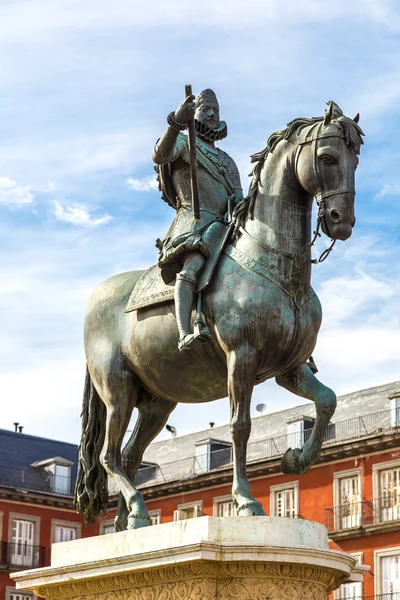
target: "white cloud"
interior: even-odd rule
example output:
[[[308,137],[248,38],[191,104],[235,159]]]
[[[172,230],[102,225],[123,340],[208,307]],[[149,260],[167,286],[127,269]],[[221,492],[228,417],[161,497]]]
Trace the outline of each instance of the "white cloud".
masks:
[[[386,196],[387,195],[391,193],[392,189],[391,185],[385,183],[379,191],[374,197],[375,200],[380,200]]]
[[[0,177],[0,204],[3,204],[11,206],[20,206],[32,203],[34,199],[34,195],[31,192],[31,185],[20,185],[15,181],[7,177]]]
[[[126,184],[129,189],[134,191],[145,192],[151,191],[158,190],[158,183],[155,176],[149,176],[141,179],[137,179],[130,177],[126,180]]]
[[[54,214],[57,220],[81,226],[94,227],[105,224],[111,221],[113,217],[107,214],[101,217],[95,218],[91,215],[91,210],[86,206],[78,204],[72,204],[63,206],[59,201],[56,201],[54,205]]]

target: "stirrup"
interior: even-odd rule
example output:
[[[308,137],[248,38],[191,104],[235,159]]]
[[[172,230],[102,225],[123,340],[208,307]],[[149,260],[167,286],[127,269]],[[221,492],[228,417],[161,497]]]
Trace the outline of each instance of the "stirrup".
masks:
[[[194,337],[197,341],[197,339],[202,342],[211,342],[211,335],[205,323],[201,318],[197,318],[194,324]]]

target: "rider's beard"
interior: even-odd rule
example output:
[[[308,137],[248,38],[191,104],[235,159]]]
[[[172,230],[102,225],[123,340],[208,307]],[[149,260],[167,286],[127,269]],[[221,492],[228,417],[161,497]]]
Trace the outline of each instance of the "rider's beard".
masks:
[[[225,121],[220,121],[218,128],[212,128],[208,127],[206,123],[201,122],[195,119],[195,127],[196,133],[199,137],[211,142],[218,141],[224,139],[227,135],[227,125]]]

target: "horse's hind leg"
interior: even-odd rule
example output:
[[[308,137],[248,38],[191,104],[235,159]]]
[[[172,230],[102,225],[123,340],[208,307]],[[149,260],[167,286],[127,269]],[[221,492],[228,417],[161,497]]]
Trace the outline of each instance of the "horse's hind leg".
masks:
[[[141,462],[144,452],[150,443],[164,427],[172,410],[176,407],[176,403],[153,396],[149,395],[142,387],[139,392],[139,396],[137,406],[139,413],[132,435],[123,449],[122,460],[123,467],[130,480],[133,481]],[[117,531],[125,530],[127,527],[131,528],[136,526],[136,522],[134,518],[128,518],[128,512],[126,502],[121,492],[118,503],[118,510],[115,525]]]
[[[230,353],[228,357],[228,390],[230,402],[231,418],[230,422],[233,442],[233,476],[232,497],[238,516],[265,515],[261,504],[252,497],[246,471],[246,464],[247,444],[251,429],[250,405],[256,374],[257,366],[252,357],[252,353],[247,345]]]
[[[305,442],[302,448],[290,449],[286,452],[282,459],[281,464],[282,472],[290,474],[295,473],[300,474],[306,472],[316,461],[319,457],[323,441],[330,419],[334,413],[336,406],[336,397],[334,392],[319,381],[312,372],[307,364],[305,363],[289,375],[282,375],[276,378],[277,383],[295,394],[313,401],[316,406],[316,418],[312,432],[309,439]]]
[[[116,367],[109,371],[108,375],[102,379],[99,390],[107,411],[105,439],[103,448],[100,457],[101,463],[107,472],[115,481],[125,500],[130,516],[136,519],[136,527],[150,525],[149,517],[141,494],[134,486],[121,466],[121,451],[122,441],[130,420],[133,409],[138,400],[139,388],[139,381],[130,371],[122,371]]]

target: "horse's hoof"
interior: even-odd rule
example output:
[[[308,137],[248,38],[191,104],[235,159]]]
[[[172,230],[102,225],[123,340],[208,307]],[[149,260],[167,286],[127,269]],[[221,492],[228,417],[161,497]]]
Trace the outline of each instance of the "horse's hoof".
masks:
[[[128,520],[127,529],[136,529],[148,526],[152,525],[151,524],[150,519],[151,518],[138,515],[132,515],[128,516]]]
[[[117,515],[114,520],[114,525],[116,533],[117,532],[123,531],[127,529],[127,518],[123,519]]]
[[[281,469],[284,474],[302,474],[306,472],[308,468],[304,468],[301,461],[302,453],[300,449],[296,448],[293,450],[289,448],[284,455],[281,460]]]
[[[237,512],[238,516],[265,516],[265,513],[263,509],[262,504],[256,501],[254,501],[243,505],[243,506],[238,508]]]

